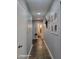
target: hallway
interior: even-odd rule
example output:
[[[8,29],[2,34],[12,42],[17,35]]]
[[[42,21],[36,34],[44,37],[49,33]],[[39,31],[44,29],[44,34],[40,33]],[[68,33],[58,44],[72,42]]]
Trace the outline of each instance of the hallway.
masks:
[[[17,10],[18,8],[17,17],[17,34],[18,32],[17,37],[18,37],[17,42],[18,40],[17,45],[17,51],[18,49],[17,56],[18,58],[16,59],[61,59],[61,44],[60,46],[61,42],[60,43],[61,39],[61,26],[60,22],[61,24],[60,9],[61,11],[60,6],[60,0],[18,0],[17,7],[18,5]]]
[[[40,38],[36,40],[38,41],[33,45],[30,55],[29,59],[51,59],[51,58],[47,49],[43,40],[43,39]]]
[[[32,45],[33,45],[31,50],[30,55],[28,59],[51,59],[51,57],[48,50],[46,46],[46,44],[44,40],[46,40],[44,38],[44,34],[45,28],[43,22],[44,21],[35,21],[34,23],[36,26],[35,25],[35,30],[34,39],[32,41]],[[35,23],[36,23],[37,24],[35,24]],[[33,26],[34,26],[34,25],[33,24]]]

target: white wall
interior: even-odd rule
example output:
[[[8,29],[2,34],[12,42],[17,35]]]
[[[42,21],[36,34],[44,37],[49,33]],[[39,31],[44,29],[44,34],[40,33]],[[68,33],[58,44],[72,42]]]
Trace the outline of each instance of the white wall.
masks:
[[[32,44],[31,40],[32,42],[32,28],[31,24],[32,26],[32,21],[31,16],[28,11],[27,8],[27,7],[22,0],[17,0],[17,46],[22,45],[22,48],[17,48],[18,53],[17,51],[18,57],[18,59],[26,59],[26,56],[28,53]],[[30,25],[30,26],[29,27],[29,25]]]
[[[36,27],[37,26],[36,21],[33,21],[32,24],[32,35],[33,33],[32,38],[35,39]]]
[[[30,15],[27,22],[28,22],[27,25],[28,23],[27,28],[27,54],[28,54],[30,49],[32,45],[32,19]]]
[[[50,11],[47,16],[54,16],[55,13],[57,13],[57,18],[54,20],[53,18],[53,22],[50,22],[49,20],[49,26],[47,30],[46,28],[45,35],[45,40],[54,58],[55,59],[61,59],[61,17],[60,19],[61,15],[60,12],[61,14],[60,9],[60,2],[59,1],[55,1]],[[57,31],[55,33],[54,26],[56,23],[57,25]],[[53,31],[51,31],[51,25],[53,25]]]

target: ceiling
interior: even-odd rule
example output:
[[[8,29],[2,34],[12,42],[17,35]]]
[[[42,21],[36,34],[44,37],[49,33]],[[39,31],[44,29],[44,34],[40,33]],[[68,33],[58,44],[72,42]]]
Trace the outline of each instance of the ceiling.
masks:
[[[33,16],[37,17],[41,17],[45,15],[50,8],[54,0],[25,0],[29,10],[32,15]]]

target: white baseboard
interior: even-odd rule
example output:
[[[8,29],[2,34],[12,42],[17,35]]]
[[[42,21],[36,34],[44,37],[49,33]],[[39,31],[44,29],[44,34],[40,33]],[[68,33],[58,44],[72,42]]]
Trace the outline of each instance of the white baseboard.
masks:
[[[33,45],[31,45],[27,58],[28,59],[30,58],[28,57],[32,55],[30,55]]]
[[[47,45],[44,39],[43,41],[44,43],[52,59],[54,59],[50,51],[50,50]],[[33,45],[31,45],[28,55],[27,54],[27,59],[29,59],[29,56],[32,56],[30,55]]]
[[[44,43],[52,59],[54,59],[54,57],[53,57],[51,52],[50,51],[50,50],[47,45],[44,39],[43,41]]]

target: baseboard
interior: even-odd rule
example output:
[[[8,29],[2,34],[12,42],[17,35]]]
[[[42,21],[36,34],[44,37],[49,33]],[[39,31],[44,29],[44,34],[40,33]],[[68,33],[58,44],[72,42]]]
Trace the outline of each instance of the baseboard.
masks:
[[[32,56],[30,55],[33,45],[31,45],[28,55],[27,59],[29,59],[29,56]]]
[[[53,57],[51,52],[50,51],[50,50],[47,45],[44,39],[43,41],[44,43],[52,59],[54,59],[54,57]]]

